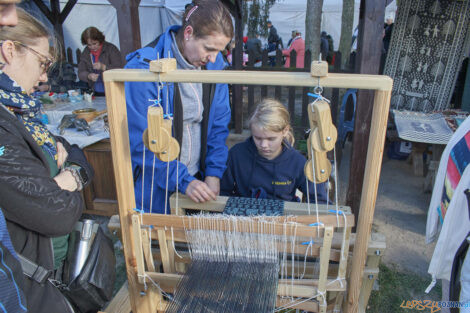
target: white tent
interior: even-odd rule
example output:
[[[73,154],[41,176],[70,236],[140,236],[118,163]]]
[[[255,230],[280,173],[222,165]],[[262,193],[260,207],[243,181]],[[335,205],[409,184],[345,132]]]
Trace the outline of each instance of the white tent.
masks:
[[[83,49],[80,39],[82,31],[89,26],[95,26],[105,34],[106,40],[119,47],[119,40],[116,10],[105,0],[78,0],[63,25],[65,46],[74,49]],[[142,0],[139,9],[141,36],[142,45],[145,45],[153,40],[170,25],[180,24],[185,5],[192,0]],[[305,28],[306,0],[280,0],[270,9],[270,18],[285,44],[290,37],[291,31],[295,29],[305,34]],[[324,0],[322,20],[322,28],[333,37],[336,50],[338,47],[341,29],[342,0]],[[386,17],[396,12],[396,6],[393,1],[387,8]],[[357,24],[360,0],[355,0],[355,11],[354,28]],[[62,9],[68,1],[61,0]]]

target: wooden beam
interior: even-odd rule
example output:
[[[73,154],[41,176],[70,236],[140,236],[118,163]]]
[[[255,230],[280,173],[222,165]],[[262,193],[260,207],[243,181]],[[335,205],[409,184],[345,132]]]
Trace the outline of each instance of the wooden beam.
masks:
[[[364,174],[366,154],[370,130],[373,105],[373,93],[366,90],[358,90],[353,139],[350,172],[346,204],[351,208],[357,219],[361,196],[362,185],[364,178]],[[381,53],[383,44],[382,39],[385,9],[385,2],[372,0],[361,0],[360,13],[358,43],[358,53],[356,59],[356,72],[362,74],[378,74],[380,66]]]
[[[390,77],[386,76],[336,73],[330,73],[328,76],[319,78],[312,77],[310,73],[300,72],[287,72],[237,71],[198,71],[176,70],[165,73],[153,73],[143,69],[115,69],[104,72],[107,81],[138,81],[142,82],[149,81],[178,82],[186,82],[218,83],[237,84],[258,85],[262,82],[267,85],[300,86],[305,87],[314,87],[319,84],[324,87],[347,88],[367,89],[388,91],[392,89],[393,81]]]
[[[242,88],[243,86],[239,84],[232,85],[232,108],[235,133],[240,134],[243,130],[243,95]],[[243,29],[241,13],[240,16],[234,16],[235,22],[235,47],[232,53],[232,68],[236,70],[241,70],[243,66]]]
[[[218,196],[216,200],[203,203],[197,203],[193,201],[186,195],[173,193],[170,198],[170,205],[172,214],[176,214],[176,209],[192,209],[222,213],[229,197],[223,196]],[[309,204],[303,203],[284,201],[284,215],[309,215]],[[331,205],[327,206],[326,204],[318,204],[318,211],[323,214],[328,212],[332,209]],[[342,211],[348,216],[350,213],[350,208],[345,206],[339,206],[338,209]],[[310,206],[310,213],[314,214],[316,209],[313,203]]]
[[[68,15],[73,8],[77,1],[78,0],[69,0],[65,6],[60,14],[59,23],[62,24],[63,24]]]
[[[141,48],[141,37],[140,32],[139,9],[140,0],[108,0],[110,3],[116,10],[118,24],[120,48],[121,56],[124,63],[126,55],[140,48]]]
[[[300,237],[317,238],[323,236],[323,229],[328,226],[335,227],[344,227],[344,220],[340,218],[337,225],[336,215],[319,215],[318,219],[313,215],[309,216],[289,216],[265,217],[253,216],[251,220],[265,219],[269,220],[269,227],[265,229],[253,227],[252,222],[240,221],[237,225],[241,231],[252,233],[261,233],[266,232],[271,234]],[[191,223],[196,221],[187,216],[178,216],[170,215],[146,213],[142,215],[142,224],[148,225],[152,225],[158,228],[171,227],[178,229],[192,229],[197,226]],[[231,223],[216,223],[212,220],[214,222],[207,222],[207,225],[198,225],[203,229],[216,229],[222,231],[233,230]],[[323,225],[313,227],[308,225],[319,222]],[[353,217],[349,216],[349,222],[352,222]],[[211,220],[209,216],[208,220]],[[215,223],[216,225],[211,225]]]

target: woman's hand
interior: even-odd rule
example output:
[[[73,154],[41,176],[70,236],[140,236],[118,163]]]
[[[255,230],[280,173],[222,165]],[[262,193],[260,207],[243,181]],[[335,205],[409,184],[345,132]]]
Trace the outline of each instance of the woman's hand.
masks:
[[[106,65],[100,62],[97,62],[93,63],[93,69],[96,70],[105,71],[106,69]]]
[[[88,75],[88,79],[94,82],[96,82],[98,80],[99,76],[99,74],[95,73],[91,73],[89,74]]]
[[[186,195],[190,197],[193,201],[198,203],[212,200],[216,200],[216,195],[206,183],[199,180],[192,180],[187,187],[186,191]]]
[[[62,168],[62,167],[67,159],[68,155],[68,153],[61,142],[57,142],[57,157],[58,155],[57,164],[58,168]]]
[[[77,182],[73,175],[72,174],[69,170],[66,170],[59,173],[59,174],[54,177],[54,179],[61,189],[73,192],[74,191],[76,191],[78,187]]]
[[[208,176],[205,178],[205,182],[215,195],[218,196],[220,192],[220,180],[218,177],[212,176]]]

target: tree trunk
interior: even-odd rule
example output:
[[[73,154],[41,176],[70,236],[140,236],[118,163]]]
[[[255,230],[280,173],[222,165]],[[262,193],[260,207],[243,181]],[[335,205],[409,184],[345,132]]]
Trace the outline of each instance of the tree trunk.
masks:
[[[343,0],[342,15],[341,33],[339,46],[339,50],[341,53],[341,68],[344,69],[346,68],[348,63],[351,50],[351,46],[352,42],[351,41],[353,32],[354,12],[354,0]]]
[[[317,60],[319,59],[321,39],[320,40],[321,26],[321,19],[323,3],[323,0],[308,0],[307,3],[305,33],[305,49],[311,51],[312,60]]]

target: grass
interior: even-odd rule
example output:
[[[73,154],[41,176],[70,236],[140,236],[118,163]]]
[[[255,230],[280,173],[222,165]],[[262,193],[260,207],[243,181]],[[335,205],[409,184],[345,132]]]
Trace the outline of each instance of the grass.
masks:
[[[442,292],[440,283],[435,286],[429,294],[425,294],[424,291],[431,281],[431,276],[421,276],[411,273],[398,272],[395,268],[381,264],[379,275],[379,291],[373,291],[369,300],[367,311],[369,313],[400,313],[423,312],[432,312],[429,308],[418,310],[417,308],[411,309],[401,307],[403,302],[415,300],[427,300],[440,301]]]

